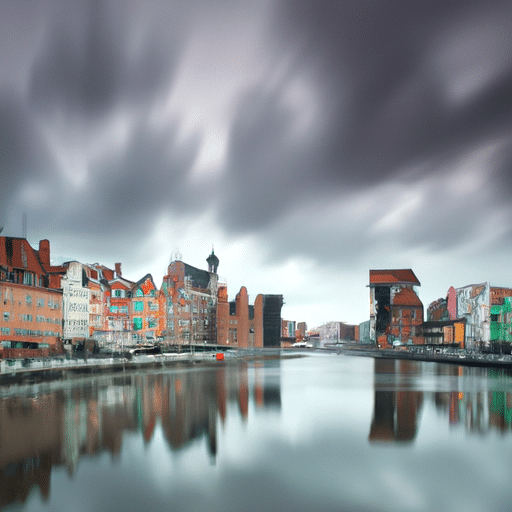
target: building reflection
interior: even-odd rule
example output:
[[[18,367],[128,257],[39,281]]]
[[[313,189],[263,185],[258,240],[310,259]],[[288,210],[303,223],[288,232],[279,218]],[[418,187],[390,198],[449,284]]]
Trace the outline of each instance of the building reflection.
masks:
[[[374,408],[369,437],[370,441],[404,442],[411,441],[415,438],[418,426],[418,412],[422,405],[423,395],[420,391],[403,390],[404,386],[410,386],[409,377],[413,378],[417,371],[417,366],[407,361],[397,360],[374,359],[375,390],[374,395]]]
[[[512,431],[512,392],[493,388],[510,388],[510,371],[450,365],[438,365],[400,360],[374,359],[374,407],[369,436],[371,442],[409,442],[414,440],[420,427],[420,413],[424,402],[432,402],[437,412],[444,415],[451,428],[460,427],[473,434],[485,434],[493,430],[504,432]],[[418,381],[430,377],[438,385],[449,390],[427,392],[414,390]],[[485,381],[493,390],[471,388],[481,386]],[[430,375],[433,368],[434,374]]]
[[[38,489],[44,499],[49,497],[51,469],[55,466],[65,466],[71,477],[75,472],[81,457],[107,452],[115,458],[121,453],[123,437],[128,432],[140,432],[145,443],[151,442],[158,424],[170,449],[174,451],[184,449],[195,440],[206,437],[210,459],[214,461],[217,454],[217,423],[225,423],[228,412],[237,413],[246,421],[253,402],[257,408],[281,405],[279,380],[265,381],[264,363],[253,365],[245,364],[236,366],[222,365],[214,369],[183,370],[165,374],[145,374],[93,380],[79,386],[66,388],[39,396],[0,399],[0,510],[9,504],[25,502],[30,493]]]

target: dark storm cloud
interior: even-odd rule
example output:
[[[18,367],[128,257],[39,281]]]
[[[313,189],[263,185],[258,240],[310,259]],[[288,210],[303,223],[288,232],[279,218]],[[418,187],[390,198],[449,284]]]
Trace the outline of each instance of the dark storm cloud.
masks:
[[[14,206],[13,202],[19,192],[22,185],[30,180],[51,181],[55,175],[55,162],[44,141],[34,126],[29,113],[17,96],[5,92],[0,97],[0,163],[1,175],[0,198],[0,222],[4,221],[10,209]]]
[[[296,121],[294,110],[282,104],[286,81],[273,88],[262,82],[251,88],[240,98],[230,130],[230,142],[222,191],[226,199],[222,205],[221,216],[224,223],[232,230],[251,230],[269,226],[278,218],[287,212],[297,199],[303,196],[312,179],[312,164],[307,154],[312,145],[306,140],[299,144],[297,140],[289,137]]]
[[[323,145],[317,152],[319,167],[338,176],[343,182],[358,186],[385,180],[405,165],[437,156],[449,156],[465,150],[473,144],[505,133],[512,124],[511,100],[512,62],[508,59],[498,78],[461,106],[452,105],[445,101],[443,87],[439,80],[439,70],[429,64],[436,39],[461,25],[480,16],[485,24],[485,15],[494,10],[503,18],[511,15],[510,4],[498,1],[489,3],[453,1],[409,2],[402,0],[349,2],[327,1],[320,4],[306,0],[290,0],[281,4],[279,21],[284,33],[283,44],[299,46],[305,61],[318,67],[318,87],[323,90],[331,106],[331,113],[325,124]],[[465,41],[469,46],[462,50],[470,56],[481,51],[469,41]],[[484,28],[492,39],[494,27],[490,25]]]
[[[56,112],[77,113],[84,117],[83,122],[89,117],[105,117],[112,114],[114,108],[125,103],[136,107],[149,106],[171,83],[178,52],[179,30],[175,26],[166,33],[144,31],[143,36],[138,35],[139,28],[120,10],[114,9],[114,5],[98,1],[90,1],[76,6],[79,23],[73,23],[71,18],[60,24],[58,17],[49,31],[47,44],[37,56],[33,69],[30,85],[31,104],[38,111],[50,116]]]

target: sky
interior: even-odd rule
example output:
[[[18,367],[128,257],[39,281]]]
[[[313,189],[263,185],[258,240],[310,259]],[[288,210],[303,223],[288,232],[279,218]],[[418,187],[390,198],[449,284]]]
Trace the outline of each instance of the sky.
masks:
[[[507,0],[219,0],[214,2],[203,0],[0,0],[0,225],[5,236],[22,236],[25,212],[27,238],[35,247],[40,239],[50,239],[52,263],[70,260],[113,266],[121,261],[123,276],[135,282],[150,272],[159,287],[170,261],[179,254],[184,262],[205,270],[212,246],[220,261],[218,273],[227,284],[230,301],[244,285],[253,301],[258,293],[284,295],[283,319],[307,322],[309,329],[333,320],[356,324],[369,320],[369,269],[412,268],[421,283],[418,293],[425,306],[446,294],[448,288],[489,281],[492,285],[512,287],[512,51],[512,3]]]

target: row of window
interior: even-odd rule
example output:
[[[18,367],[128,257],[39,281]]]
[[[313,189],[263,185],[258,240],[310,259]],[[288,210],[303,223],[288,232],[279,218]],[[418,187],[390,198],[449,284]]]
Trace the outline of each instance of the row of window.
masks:
[[[3,335],[10,335],[12,330],[14,335],[27,336],[48,336],[57,337],[61,335],[57,332],[49,331],[31,330],[25,329],[21,329],[17,328],[13,329],[6,327],[0,327],[0,333]]]
[[[45,323],[43,322],[49,323],[60,324],[62,319],[58,318],[46,318],[41,315],[36,315],[36,322]],[[18,317],[20,321],[24,321],[29,322],[33,321],[34,318],[32,314],[19,314]],[[3,312],[3,321],[8,323],[11,319],[11,312]]]
[[[25,348],[38,349],[46,349],[50,347],[51,346],[47,343],[32,343],[24,342],[6,341],[2,341],[1,345],[5,348],[14,348],[21,349]]]
[[[81,289],[71,288],[66,293],[67,297],[85,298],[88,299],[89,297],[89,290],[85,289]]]
[[[124,306],[110,305],[110,313],[115,313],[128,314],[128,306]],[[135,301],[133,304],[133,309],[138,312],[144,310],[144,301]],[[150,311],[158,311],[159,307],[158,303],[149,302],[148,305]]]
[[[135,330],[139,330],[143,329],[143,319],[140,317],[135,317],[133,320],[133,329]],[[157,326],[157,320],[152,318],[146,318],[146,322],[149,329],[158,327]]]

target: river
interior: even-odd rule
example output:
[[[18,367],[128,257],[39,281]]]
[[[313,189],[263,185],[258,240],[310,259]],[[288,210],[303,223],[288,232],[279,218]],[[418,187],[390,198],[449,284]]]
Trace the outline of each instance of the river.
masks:
[[[512,509],[512,377],[506,371],[424,362],[389,360],[312,352],[309,356],[186,367],[50,383],[16,389],[0,388],[0,510],[68,512],[107,511],[342,511],[502,511]]]

